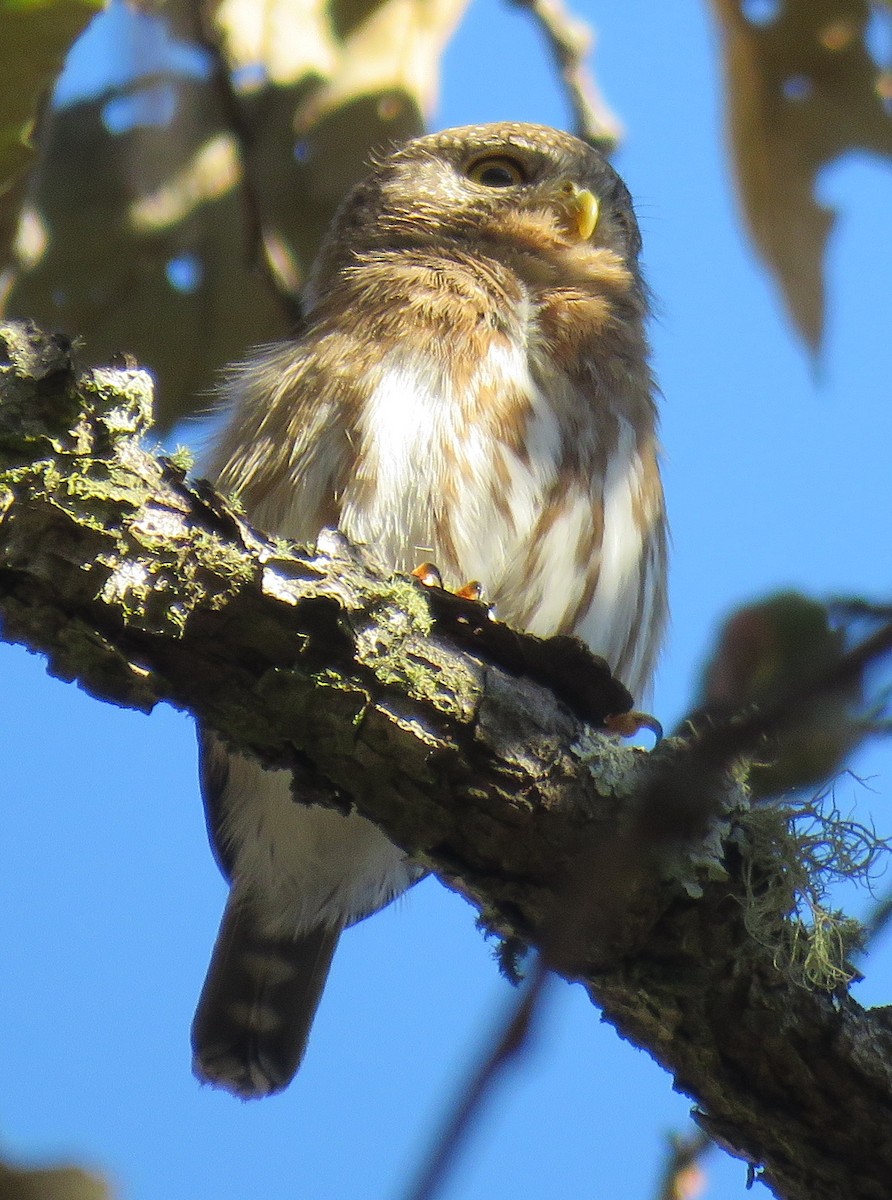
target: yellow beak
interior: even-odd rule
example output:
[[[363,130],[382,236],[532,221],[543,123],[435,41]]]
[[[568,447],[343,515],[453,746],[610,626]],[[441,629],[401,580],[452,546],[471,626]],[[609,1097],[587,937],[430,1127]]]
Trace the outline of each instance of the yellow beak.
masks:
[[[590,239],[597,225],[599,214],[599,202],[595,195],[587,189],[574,189],[574,194],[572,200],[572,211],[575,222],[576,230],[581,240],[586,241]]]

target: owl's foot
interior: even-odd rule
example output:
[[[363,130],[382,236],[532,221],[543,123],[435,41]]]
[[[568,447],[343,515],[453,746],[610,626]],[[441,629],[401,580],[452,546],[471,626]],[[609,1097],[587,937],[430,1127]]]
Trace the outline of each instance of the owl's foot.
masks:
[[[661,723],[652,715],[635,710],[624,713],[611,715],[605,718],[605,727],[608,732],[627,738],[636,736],[641,730],[646,729],[653,733],[658,743],[663,737],[663,729]]]
[[[436,565],[430,562],[423,562],[410,573],[426,586],[445,590],[440,572]],[[462,599],[478,602],[482,599],[483,589],[480,581],[472,580],[451,593]]]

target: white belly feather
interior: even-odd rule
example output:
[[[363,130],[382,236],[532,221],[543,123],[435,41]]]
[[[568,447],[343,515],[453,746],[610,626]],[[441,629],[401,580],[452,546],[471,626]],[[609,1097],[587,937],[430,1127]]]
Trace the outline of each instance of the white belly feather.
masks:
[[[264,770],[256,761],[235,754],[230,757],[230,773],[224,800],[226,815],[221,836],[236,849],[235,883],[241,892],[263,901],[253,907],[269,936],[289,935],[323,924],[338,926],[351,923],[386,905],[393,897],[407,889],[419,876],[418,869],[372,824],[357,814],[347,816],[320,806],[303,806],[292,797],[290,772]]]

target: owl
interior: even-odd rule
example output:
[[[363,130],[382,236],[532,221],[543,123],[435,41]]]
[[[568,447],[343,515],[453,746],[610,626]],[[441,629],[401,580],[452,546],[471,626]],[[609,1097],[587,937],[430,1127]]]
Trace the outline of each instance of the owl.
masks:
[[[231,416],[214,452],[213,469],[219,488],[238,497],[252,522],[271,533],[311,543],[323,527],[336,527],[402,572],[432,559],[449,588],[479,578],[500,619],[537,635],[574,634],[586,642],[639,698],[652,673],[666,614],[666,527],[657,448],[655,386],[648,362],[648,294],[639,269],[640,237],[627,188],[600,152],[567,134],[535,125],[506,123],[460,128],[411,141],[381,159],[343,201],[308,276],[301,329],[231,370],[225,388]],[[281,1090],[296,1072],[342,929],[385,906],[420,877],[420,869],[366,818],[300,802],[287,771],[269,771],[201,732],[201,779],[211,842],[231,889],[193,1026],[194,1068],[198,1077],[248,1099]]]

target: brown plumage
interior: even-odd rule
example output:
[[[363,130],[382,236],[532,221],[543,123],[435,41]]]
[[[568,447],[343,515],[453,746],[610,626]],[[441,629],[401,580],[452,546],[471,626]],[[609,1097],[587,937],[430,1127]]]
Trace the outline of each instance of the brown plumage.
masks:
[[[354,541],[371,543],[398,570],[435,560],[449,587],[480,577],[501,619],[539,634],[576,633],[608,661],[636,696],[649,682],[664,623],[666,531],[657,455],[655,399],[646,338],[647,296],[638,268],[639,235],[626,187],[601,155],[567,134],[537,126],[506,124],[457,129],[411,142],[382,160],[344,202],[320,251],[306,290],[306,318],[296,338],[265,349],[231,373],[227,389],[234,411],[213,459],[219,486],[238,495],[250,517],[267,530],[310,542],[325,525],[338,525]],[[227,753],[211,735],[203,737],[203,780],[211,837],[234,889],[193,1030],[197,1074],[246,1097],[285,1087],[298,1064],[340,929],[384,905],[418,877],[416,868],[367,821],[293,802],[288,777]]]

